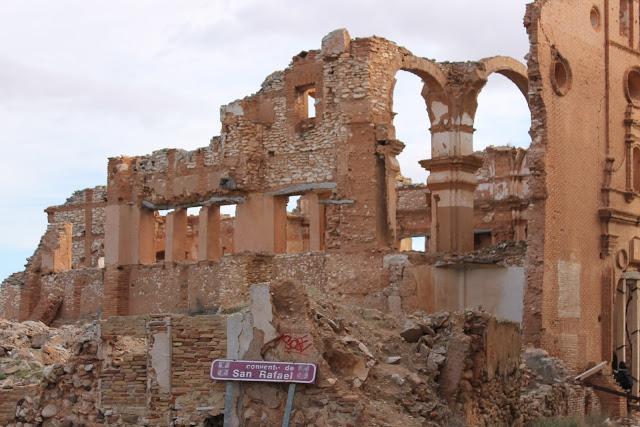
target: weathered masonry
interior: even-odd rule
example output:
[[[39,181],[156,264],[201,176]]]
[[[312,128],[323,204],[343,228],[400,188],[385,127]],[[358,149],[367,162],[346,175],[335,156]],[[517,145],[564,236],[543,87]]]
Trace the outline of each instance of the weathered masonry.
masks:
[[[324,36],[320,49],[299,53],[285,70],[268,75],[257,93],[221,107],[222,132],[205,147],[192,151],[164,149],[145,156],[110,158],[106,186],[75,193],[64,205],[47,208],[50,226],[25,271],[7,278],[0,292],[0,313],[9,318],[67,321],[80,318],[212,311],[246,305],[250,284],[292,279],[318,290],[388,311],[402,313],[482,306],[502,317],[522,323],[524,342],[536,344],[565,359],[576,371],[601,360],[626,360],[640,376],[640,341],[629,342],[624,331],[640,329],[640,300],[635,292],[640,263],[640,32],[638,0],[537,0],[528,6],[524,22],[531,43],[526,66],[514,59],[500,56],[468,62],[442,63],[416,56],[386,39],[375,37],[352,39],[345,29]],[[473,137],[477,98],[494,72],[508,77],[530,106],[532,143],[528,150],[500,147],[474,152]],[[431,156],[419,162],[430,173],[426,183],[411,185],[402,178],[397,158],[405,146],[395,136],[392,96],[397,72],[412,72],[425,83],[421,93],[431,125]],[[407,251],[414,236],[426,237],[426,253]],[[497,248],[483,259],[482,248]],[[235,215],[226,214],[228,205],[235,205]]]

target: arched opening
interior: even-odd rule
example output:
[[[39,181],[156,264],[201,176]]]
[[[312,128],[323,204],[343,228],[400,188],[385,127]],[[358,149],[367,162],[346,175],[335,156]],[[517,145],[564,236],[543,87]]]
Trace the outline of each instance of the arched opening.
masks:
[[[597,6],[593,6],[590,12],[590,22],[594,30],[599,31],[601,27],[601,17],[600,12]]]
[[[520,88],[504,75],[495,73],[490,75],[486,85],[478,96],[478,107],[475,119],[474,151],[483,151],[484,163],[477,174],[478,186],[475,196],[477,205],[484,207],[482,212],[476,210],[474,217],[475,248],[479,249],[506,241],[525,240],[526,228],[525,213],[528,197],[526,193],[529,172],[526,162],[526,150],[530,145],[531,139],[529,133],[531,125],[531,116],[528,104]]]
[[[531,125],[531,114],[527,102],[517,87],[505,76],[495,73],[490,76],[488,81],[478,97],[478,107],[474,124],[476,130],[474,136],[474,150],[478,151],[483,150],[490,146],[507,146],[525,148],[529,147],[531,140],[529,133]]]
[[[631,68],[627,73],[626,85],[627,97],[629,101],[637,105],[640,105],[640,70],[636,68]]]
[[[392,107],[394,114],[393,124],[396,132],[396,138],[404,143],[404,149],[396,158],[399,171],[395,186],[396,190],[395,217],[397,228],[398,248],[402,250],[425,251],[427,239],[429,235],[430,223],[428,211],[428,197],[426,187],[428,172],[420,165],[419,161],[431,158],[431,141],[430,130],[431,124],[422,92],[425,84],[421,78],[409,72],[401,71],[397,73],[393,94]]]
[[[430,137],[429,129],[431,125],[424,100],[421,94],[424,84],[421,78],[408,72],[401,71],[397,73],[393,94],[393,111],[395,115],[393,121],[396,131],[396,137],[406,145],[403,151],[397,157],[400,167],[402,176],[407,179],[405,184],[424,184],[429,173],[417,161],[431,158]]]

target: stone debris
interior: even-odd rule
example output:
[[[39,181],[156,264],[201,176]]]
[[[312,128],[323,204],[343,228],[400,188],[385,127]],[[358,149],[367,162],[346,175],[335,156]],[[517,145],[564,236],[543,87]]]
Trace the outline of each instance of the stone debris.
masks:
[[[18,323],[0,319],[0,379],[0,389],[5,389],[17,385],[22,386],[37,383],[42,379],[45,367],[55,364],[64,364],[74,355],[74,347],[78,340],[87,333],[86,329],[73,326],[64,326],[58,329],[51,329],[41,322],[29,321]]]
[[[252,343],[242,350],[257,358],[313,357],[320,365],[320,398],[307,390],[309,405],[296,413],[294,424],[349,425],[456,423],[458,416],[475,425],[520,423],[542,414],[594,412],[599,404],[590,392],[567,380],[566,370],[540,351],[527,349],[520,369],[519,331],[480,312],[417,314],[398,327],[409,312],[486,307],[497,315],[522,322],[524,342],[547,347],[576,370],[624,355],[630,345],[622,330],[639,314],[636,303],[623,312],[633,278],[626,278],[638,262],[639,142],[640,70],[634,68],[638,56],[636,2],[603,2],[536,0],[528,4],[523,22],[530,40],[526,66],[514,58],[499,56],[463,62],[441,62],[414,55],[407,49],[380,37],[353,38],[342,28],[322,38],[321,49],[300,51],[286,69],[269,74],[257,92],[220,108],[221,134],[196,150],[162,149],[146,155],[110,157],[104,186],[76,192],[65,204],[47,208],[48,227],[23,273],[10,276],[0,288],[0,316],[43,323],[21,324],[31,335],[1,343],[2,389],[49,383],[54,391],[59,378],[71,376],[73,388],[90,387],[96,372],[104,374],[103,366],[89,357],[81,367],[66,371],[79,354],[75,346],[62,346],[44,325],[118,316],[181,313],[234,313],[243,318],[252,285],[295,280],[332,300],[289,305],[272,319],[264,309],[269,294],[252,311],[255,330],[243,328],[233,340]],[[172,389],[172,360],[165,353],[172,328],[145,320],[142,332],[114,340],[111,372],[118,404],[130,404],[132,394],[145,402],[157,386],[146,377],[159,379],[153,413],[185,412],[180,393],[189,394],[197,380]],[[531,115],[531,148],[495,147],[474,154],[473,137],[479,95],[494,72],[508,78],[526,99]],[[430,175],[425,185],[412,185],[402,175],[398,160],[406,145],[396,138],[392,92],[399,70],[416,74],[425,84],[421,92],[430,121],[431,157],[418,162]],[[252,388],[246,402],[257,402],[242,414],[254,425],[273,423],[282,389],[262,387],[273,392],[266,397]],[[185,350],[174,354],[200,375],[208,354],[196,352],[198,335],[185,338]],[[30,396],[20,402],[20,418],[41,417],[40,398]],[[110,413],[106,418],[134,424],[145,417]],[[413,237],[428,240],[428,252],[413,253]],[[619,401],[600,396],[608,409],[624,415]],[[236,204],[237,214],[233,219],[220,213],[220,206]],[[293,213],[286,210],[293,195],[300,196]],[[632,364],[630,375],[640,379],[640,363]],[[54,418],[70,412],[57,402]],[[48,365],[64,364],[62,375]],[[198,216],[189,215],[188,209],[200,207]]]
[[[439,267],[461,265],[466,263],[477,264],[490,264],[511,265],[522,265],[526,253],[527,247],[526,242],[522,241],[507,241],[462,254],[457,254],[453,253],[437,255],[435,265]]]
[[[294,418],[297,425],[324,426],[366,425],[371,426],[437,426],[462,425],[486,426],[503,425],[523,425],[542,416],[570,415],[577,402],[582,402],[582,411],[598,411],[598,400],[590,390],[576,384],[566,385],[563,378],[557,378],[555,389],[548,390],[546,384],[531,380],[537,378],[522,361],[519,329],[514,323],[498,321],[490,314],[480,311],[469,311],[453,313],[442,311],[430,315],[416,314],[401,320],[391,315],[369,309],[340,304],[328,298],[308,298],[304,289],[289,283],[285,285],[273,284],[274,321],[278,330],[304,329],[312,343],[304,359],[318,364],[319,387],[299,387],[297,392]],[[247,426],[260,423],[277,424],[283,406],[273,411],[256,393],[246,392],[243,402],[243,421]],[[282,360],[285,356],[268,342],[260,353],[267,360]],[[261,390],[272,395],[280,394],[281,404],[284,398],[283,388],[275,385],[261,385]],[[309,307],[292,315],[291,306]],[[327,320],[343,326],[337,330]],[[554,374],[563,370],[558,369],[548,371]]]
[[[520,355],[519,340],[511,335],[520,332],[514,324],[498,321],[487,313],[474,311],[458,313],[439,312],[431,315],[418,314],[407,318],[405,328],[398,328],[397,319],[382,313],[372,317],[370,312],[322,300],[307,301],[304,292],[292,292],[295,288],[276,289],[273,293],[275,310],[273,322],[279,332],[293,324],[305,324],[312,339],[319,369],[317,386],[298,388],[294,413],[296,425],[325,426],[365,425],[369,426],[522,425],[539,417],[569,414],[578,401],[591,412],[598,408],[598,400],[590,389],[569,382],[562,362],[537,349],[527,349]],[[13,390],[26,393],[8,409],[0,404],[0,417],[10,415],[9,427],[32,425],[165,425],[162,417],[141,417],[103,408],[97,381],[118,364],[137,363],[134,353],[139,351],[133,341],[120,347],[117,359],[110,356],[109,366],[98,354],[100,339],[95,324],[50,328],[39,322],[16,323],[0,320],[1,349],[0,371],[5,378],[0,383],[0,396],[12,396]],[[267,426],[279,419],[287,392],[282,386],[269,384],[245,385],[244,421],[251,425],[252,420],[264,419]],[[173,426],[203,425],[187,412],[187,406],[177,405],[173,414]],[[295,315],[288,309],[293,305],[308,308]],[[193,378],[195,387],[209,380]],[[282,295],[299,294],[284,301]],[[406,330],[412,331],[408,341]]]
[[[79,369],[83,366],[92,366],[96,363],[98,345],[96,324],[88,324],[81,326],[66,325],[60,328],[49,328],[44,323],[32,321],[20,323],[0,319],[0,348],[4,349],[0,355],[0,425],[9,427],[28,426],[57,426],[102,425],[100,412],[96,410],[97,393],[97,377],[91,369]]]

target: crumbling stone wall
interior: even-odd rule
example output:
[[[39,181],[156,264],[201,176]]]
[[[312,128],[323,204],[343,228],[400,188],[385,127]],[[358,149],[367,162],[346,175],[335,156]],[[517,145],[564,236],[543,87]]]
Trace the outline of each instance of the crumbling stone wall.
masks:
[[[208,374],[211,360],[224,356],[226,349],[226,331],[225,318],[218,316],[173,316],[144,316],[114,317],[100,323],[99,328],[90,325],[74,329],[79,336],[73,336],[69,342],[48,343],[49,335],[47,328],[34,322],[25,328],[44,328],[43,338],[49,359],[44,367],[32,360],[30,369],[36,370],[39,365],[42,372],[30,379],[30,385],[8,385],[0,390],[0,422],[4,427],[31,424],[57,425],[66,423],[98,426],[121,425],[131,426],[148,425],[161,426],[174,425],[178,426],[201,425],[206,417],[218,415],[223,409],[224,389],[220,384],[212,384]],[[23,348],[15,348],[5,343],[0,347],[3,356],[9,351],[18,359]],[[33,349],[38,336],[18,338],[30,341]],[[70,358],[62,358],[58,352],[71,352]],[[69,347],[61,350],[56,347],[63,344]]]
[[[0,312],[3,317],[9,319],[18,319],[20,316],[20,301],[23,287],[24,287],[26,272],[20,272],[13,274],[4,280],[0,286]]]
[[[27,261],[24,272],[11,276],[0,284],[0,312],[4,317],[12,319],[31,319],[46,320],[40,316],[45,314],[53,319],[59,316],[58,309],[63,306],[61,317],[65,320],[76,319],[80,317],[95,316],[100,309],[102,301],[102,275],[98,267],[104,256],[103,248],[106,195],[106,187],[97,187],[75,192],[64,205],[51,207],[46,210],[49,224],[34,253]],[[64,295],[67,304],[62,304],[59,300]]]
[[[640,72],[633,64],[639,51],[630,24],[620,20],[619,5],[581,0],[537,0],[528,7],[525,23],[531,42],[527,68],[513,59],[501,57],[458,63],[439,63],[416,55],[378,36],[353,40],[344,29],[326,35],[319,50],[300,52],[285,70],[268,75],[258,92],[221,108],[222,133],[198,150],[162,149],[145,156],[109,159],[105,205],[104,189],[87,190],[73,196],[67,204],[49,210],[53,229],[71,224],[71,267],[99,268],[101,237],[104,233],[104,316],[172,310],[182,311],[246,304],[247,285],[276,277],[316,277],[318,289],[385,309],[428,307],[430,303],[411,300],[418,287],[397,278],[405,277],[401,267],[385,266],[384,257],[396,253],[401,238],[428,232],[431,252],[465,253],[474,248],[473,230],[490,230],[492,242],[528,239],[524,329],[525,342],[539,345],[569,361],[574,370],[611,357],[615,339],[614,306],[622,301],[615,291],[623,273],[640,266],[637,212],[640,208],[640,138],[637,134]],[[532,114],[532,147],[528,150],[492,148],[481,159],[473,149],[473,127],[478,95],[493,72],[506,75],[527,98]],[[425,84],[421,93],[432,124],[432,158],[420,163],[431,172],[426,187],[398,188],[397,156],[405,146],[395,136],[392,96],[396,73],[401,70],[417,74]],[[18,310],[24,319],[33,314],[36,306],[56,307],[47,289],[71,289],[54,278],[41,280],[43,262],[38,251],[23,276],[17,276],[1,291],[4,308],[18,293]],[[287,253],[286,197],[303,194],[308,204],[309,252],[291,257]],[[156,262],[156,210],[176,209],[163,226],[164,245],[173,249],[164,262]],[[217,218],[219,205],[237,204],[237,217],[220,221],[220,230],[206,230],[203,218]],[[199,220],[181,224],[186,207],[204,206]],[[220,239],[230,257],[221,257],[222,251],[204,251],[203,244],[218,245]],[[199,234],[197,264],[194,260],[196,227]],[[316,117],[309,116],[309,102],[314,102]],[[86,288],[99,298],[99,285]],[[214,289],[208,283],[231,283]],[[62,314],[78,311],[63,306]],[[238,274],[238,282],[225,274]]]
[[[62,205],[48,207],[45,211],[48,216],[49,224],[70,223],[72,227],[73,248],[71,252],[72,256],[72,268],[87,267],[97,267],[100,258],[104,257],[104,233],[106,197],[107,189],[104,185],[93,188],[77,191]]]
[[[107,316],[143,312],[150,308],[186,310],[190,307],[188,287],[182,279],[200,266],[173,268],[171,262],[215,261],[224,253],[265,252],[269,255],[290,252],[327,251],[328,278],[334,277],[341,254],[367,253],[344,258],[348,279],[336,279],[332,282],[344,282],[345,294],[379,301],[378,306],[387,306],[384,273],[362,289],[352,283],[353,276],[369,277],[350,262],[359,257],[367,264],[375,258],[374,274],[380,273],[380,257],[367,251],[388,251],[397,248],[402,234],[433,222],[437,209],[421,211],[423,205],[413,207],[413,225],[402,226],[402,216],[408,201],[398,200],[397,181],[399,169],[395,158],[405,146],[394,137],[392,96],[396,73],[402,69],[423,78],[427,112],[435,121],[433,151],[439,162],[435,174],[460,166],[474,172],[480,162],[473,154],[469,129],[473,121],[477,95],[493,72],[503,73],[523,91],[527,85],[523,65],[512,59],[499,57],[468,63],[439,63],[415,56],[406,49],[379,37],[352,39],[345,30],[336,30],[323,38],[321,49],[299,53],[285,70],[268,75],[257,93],[221,107],[222,133],[207,146],[191,151],[164,148],[145,156],[109,158],[106,186],[75,193],[65,204],[47,209],[51,224],[71,224],[71,267],[100,268],[104,252],[103,306]],[[467,201],[441,207],[439,228],[452,232],[458,225],[464,227],[450,248],[466,248],[473,231],[461,217],[474,214]],[[21,317],[27,318],[52,280],[43,283],[35,272],[24,281]],[[286,197],[301,194],[305,207],[298,226],[287,220]],[[220,220],[218,205],[237,204],[237,213],[230,232],[230,220]],[[206,264],[213,271],[244,261],[240,258]],[[431,201],[448,190],[431,188],[423,206],[432,206]],[[203,206],[199,218],[186,217],[184,210],[194,206]],[[442,140],[447,132],[463,132],[465,137]],[[159,219],[157,210],[176,209],[164,219]],[[477,183],[472,177],[461,190],[464,194]],[[164,266],[169,266],[166,280],[156,280]],[[446,239],[430,239],[439,245],[447,251]],[[152,289],[164,281],[181,285]],[[250,271],[271,270],[271,266],[251,267]],[[456,225],[447,223],[446,217],[456,218]],[[62,310],[68,312],[83,310],[77,307]],[[316,114],[311,116],[310,101]]]

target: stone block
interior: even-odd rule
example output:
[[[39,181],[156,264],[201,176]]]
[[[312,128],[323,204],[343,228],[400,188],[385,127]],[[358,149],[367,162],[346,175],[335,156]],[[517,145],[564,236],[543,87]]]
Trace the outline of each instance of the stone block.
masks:
[[[329,58],[336,57],[349,50],[351,38],[346,29],[342,28],[333,31],[322,38],[322,47],[321,51],[323,56]]]

